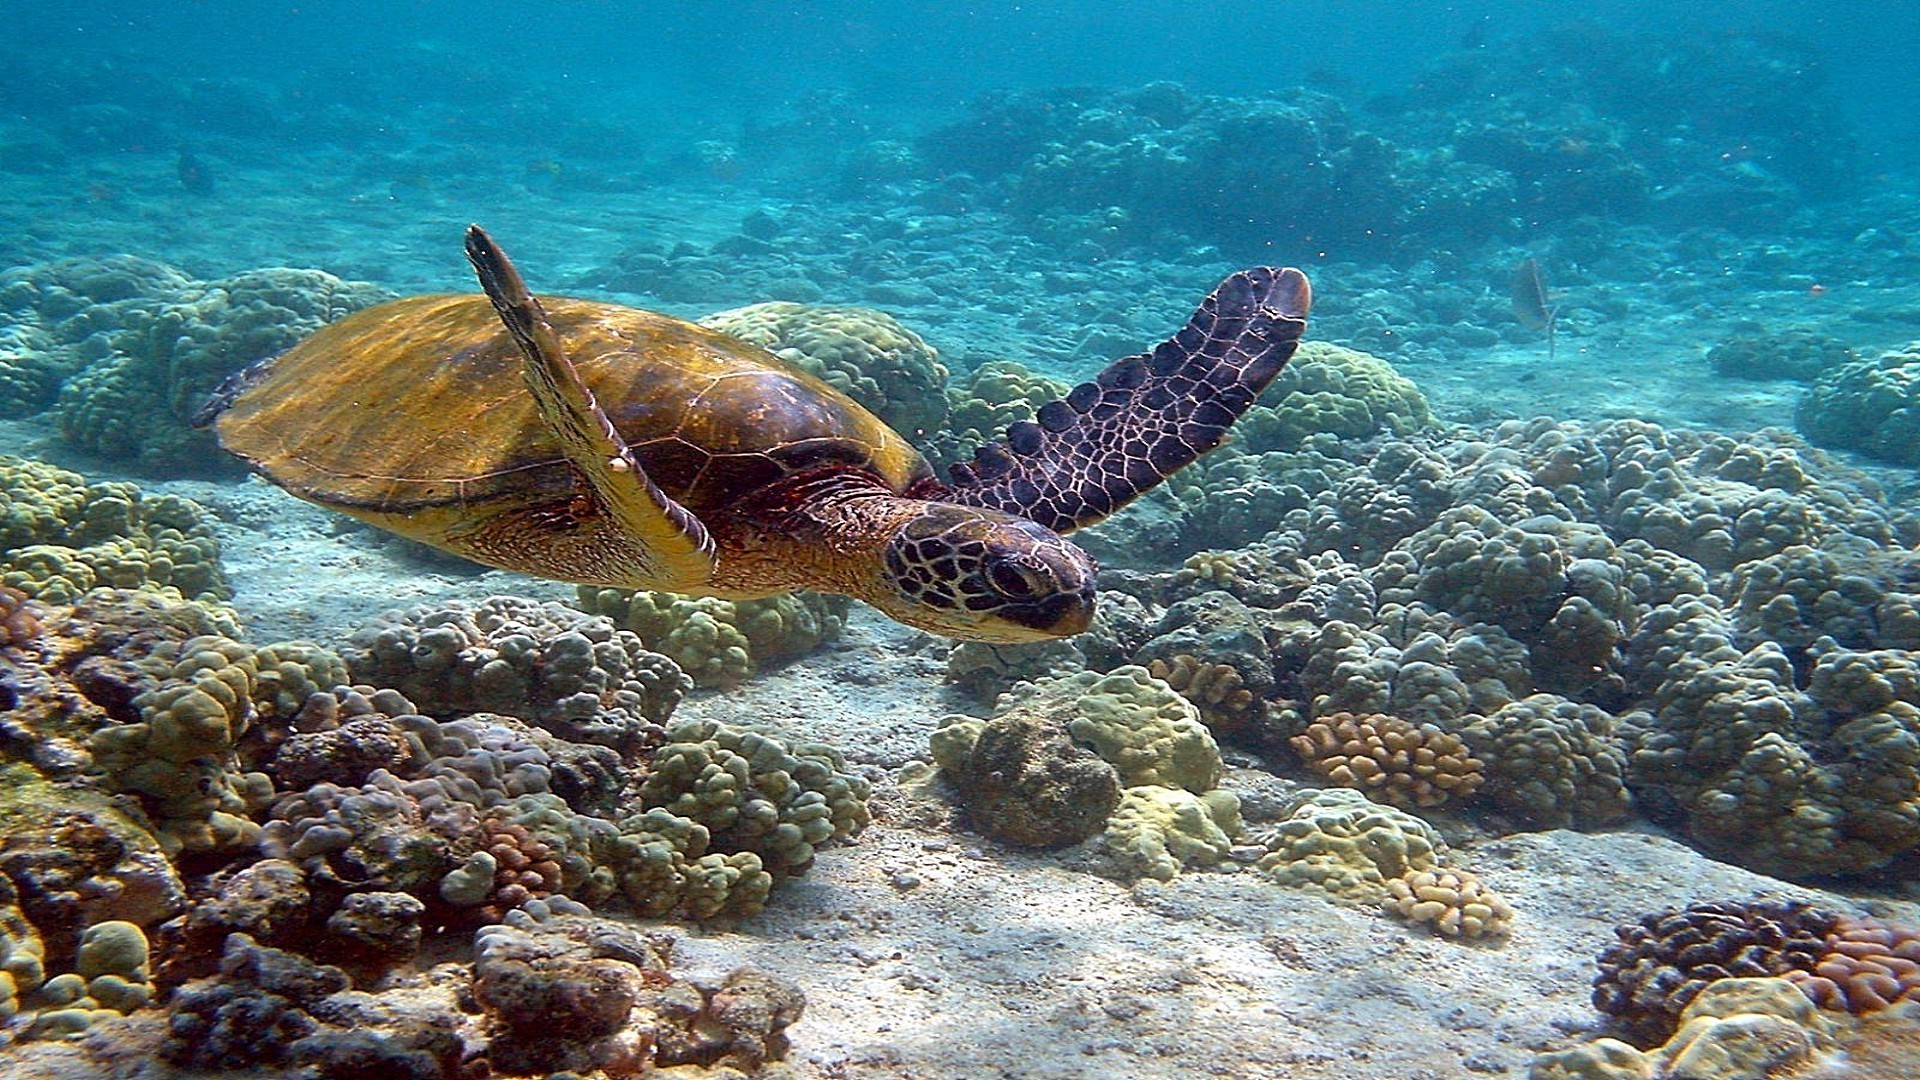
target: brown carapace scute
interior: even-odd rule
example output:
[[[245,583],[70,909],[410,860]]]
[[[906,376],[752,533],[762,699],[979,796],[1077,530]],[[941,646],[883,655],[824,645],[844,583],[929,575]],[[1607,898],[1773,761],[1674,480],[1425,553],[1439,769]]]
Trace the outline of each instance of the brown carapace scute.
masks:
[[[291,493],[407,537],[494,567],[580,584],[746,598],[805,588],[850,594],[913,626],[964,639],[1012,643],[1080,633],[1092,619],[1096,564],[1062,534],[1102,519],[1216,446],[1292,355],[1304,330],[1311,290],[1299,270],[1259,268],[1230,275],[1173,337],[1145,353],[1120,360],[982,450],[944,485],[907,441],[842,392],[765,350],[697,324],[620,305],[531,295],[506,253],[475,225],[466,248],[486,294],[401,299],[342,318],[286,352],[231,376],[196,417],[223,445]]]

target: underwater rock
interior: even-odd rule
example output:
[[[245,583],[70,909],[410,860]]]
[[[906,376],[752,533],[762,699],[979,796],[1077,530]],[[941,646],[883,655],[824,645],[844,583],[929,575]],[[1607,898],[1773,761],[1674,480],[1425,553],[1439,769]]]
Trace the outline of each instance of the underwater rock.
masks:
[[[1117,771],[1101,757],[1075,742],[1062,718],[1016,711],[985,720],[962,716],[947,716],[932,738],[932,756],[966,808],[969,822],[986,837],[1017,846],[1048,848],[1075,844],[1100,832],[1120,802],[1122,789]]]

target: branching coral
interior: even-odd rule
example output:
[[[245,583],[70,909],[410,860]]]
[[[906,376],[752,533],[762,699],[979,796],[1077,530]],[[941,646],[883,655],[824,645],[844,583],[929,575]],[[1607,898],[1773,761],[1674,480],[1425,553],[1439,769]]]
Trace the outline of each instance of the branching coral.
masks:
[[[1386,882],[1388,897],[1385,904],[1388,911],[1414,923],[1428,926],[1442,936],[1472,939],[1504,937],[1510,930],[1514,912],[1504,900],[1469,871],[1454,869],[1425,870],[1416,868]]]

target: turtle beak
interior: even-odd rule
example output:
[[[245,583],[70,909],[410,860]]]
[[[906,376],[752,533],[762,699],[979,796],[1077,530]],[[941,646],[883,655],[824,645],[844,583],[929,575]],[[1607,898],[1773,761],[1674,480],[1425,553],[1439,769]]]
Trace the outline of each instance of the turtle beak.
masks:
[[[1095,591],[1093,578],[1089,577],[1084,587],[1076,591],[1062,591],[1031,603],[1004,607],[999,613],[1004,620],[1035,630],[1035,638],[1064,638],[1083,633],[1088,629],[1095,613]]]

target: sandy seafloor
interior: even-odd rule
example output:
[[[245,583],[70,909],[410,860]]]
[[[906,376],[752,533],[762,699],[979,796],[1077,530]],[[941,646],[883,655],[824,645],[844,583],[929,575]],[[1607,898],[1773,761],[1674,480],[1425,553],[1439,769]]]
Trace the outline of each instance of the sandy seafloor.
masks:
[[[1594,960],[1620,922],[1694,901],[1767,895],[1858,907],[1862,897],[1831,897],[1716,862],[1655,831],[1525,833],[1467,846],[1463,859],[1517,908],[1513,937],[1501,946],[1464,945],[1229,868],[1128,885],[1097,874],[1083,855],[1014,853],[953,827],[940,805],[895,783],[945,713],[983,708],[943,683],[945,644],[861,610],[836,644],[730,692],[696,692],[675,715],[742,722],[838,747],[876,783],[876,824],[777,892],[765,914],[727,926],[686,927],[685,957],[718,968],[753,962],[798,980],[809,998],[789,1059],[804,1075],[865,1078],[1254,1076],[1394,1080],[1522,1076],[1535,1051],[1598,1032],[1601,1018],[1588,1000]],[[1787,251],[1776,282],[1600,279],[1585,284],[1565,317],[1552,366],[1539,342],[1514,340],[1450,357],[1420,351],[1394,362],[1455,423],[1506,416],[1637,417],[1665,424],[1736,431],[1789,424],[1796,385],[1705,381],[1704,351],[1738,321],[1756,317],[1838,333],[1864,352],[1920,336],[1920,286],[1896,279],[1832,281]],[[0,220],[41,257],[139,248],[203,278],[285,262],[373,280],[399,293],[465,287],[457,234],[477,201],[452,193],[399,202],[378,187],[340,200],[302,191],[248,200],[223,194],[210,222],[171,194],[89,205],[77,187],[48,184],[0,207]],[[135,477],[147,490],[179,492],[208,505],[220,523],[226,569],[251,639],[334,641],[386,609],[503,593],[564,600],[572,589],[500,573],[463,574],[409,560],[367,530],[290,498],[262,482],[161,482]],[[588,209],[560,193],[514,195],[510,219],[494,221],[533,281],[573,282],[637,235],[706,241],[729,234],[760,197],[599,191]],[[1046,313],[1038,325],[953,298],[888,307],[952,358],[1006,356],[1084,378],[1108,357],[1066,358],[1107,298],[1054,294],[1036,272],[1013,308]],[[45,458],[105,480],[114,468],[73,455],[26,421],[0,426],[0,451]],[[43,1043],[0,1065],[8,1080],[85,1076],[67,1048]],[[1142,347],[1176,325],[1219,267],[1216,256],[1183,275],[1201,287],[1154,300],[1161,331],[1133,333]],[[1227,785],[1249,799],[1278,798],[1291,785],[1231,751]],[[1358,302],[1344,268],[1308,267],[1334,329]],[[1920,922],[1920,902],[1878,897],[1872,909],[1902,922]],[[708,304],[653,305],[689,315],[767,297],[715,295]],[[1912,501],[1911,472],[1876,470],[1896,500]],[[1366,287],[1396,289],[1391,271],[1374,270]],[[853,286],[832,301],[864,302]]]

